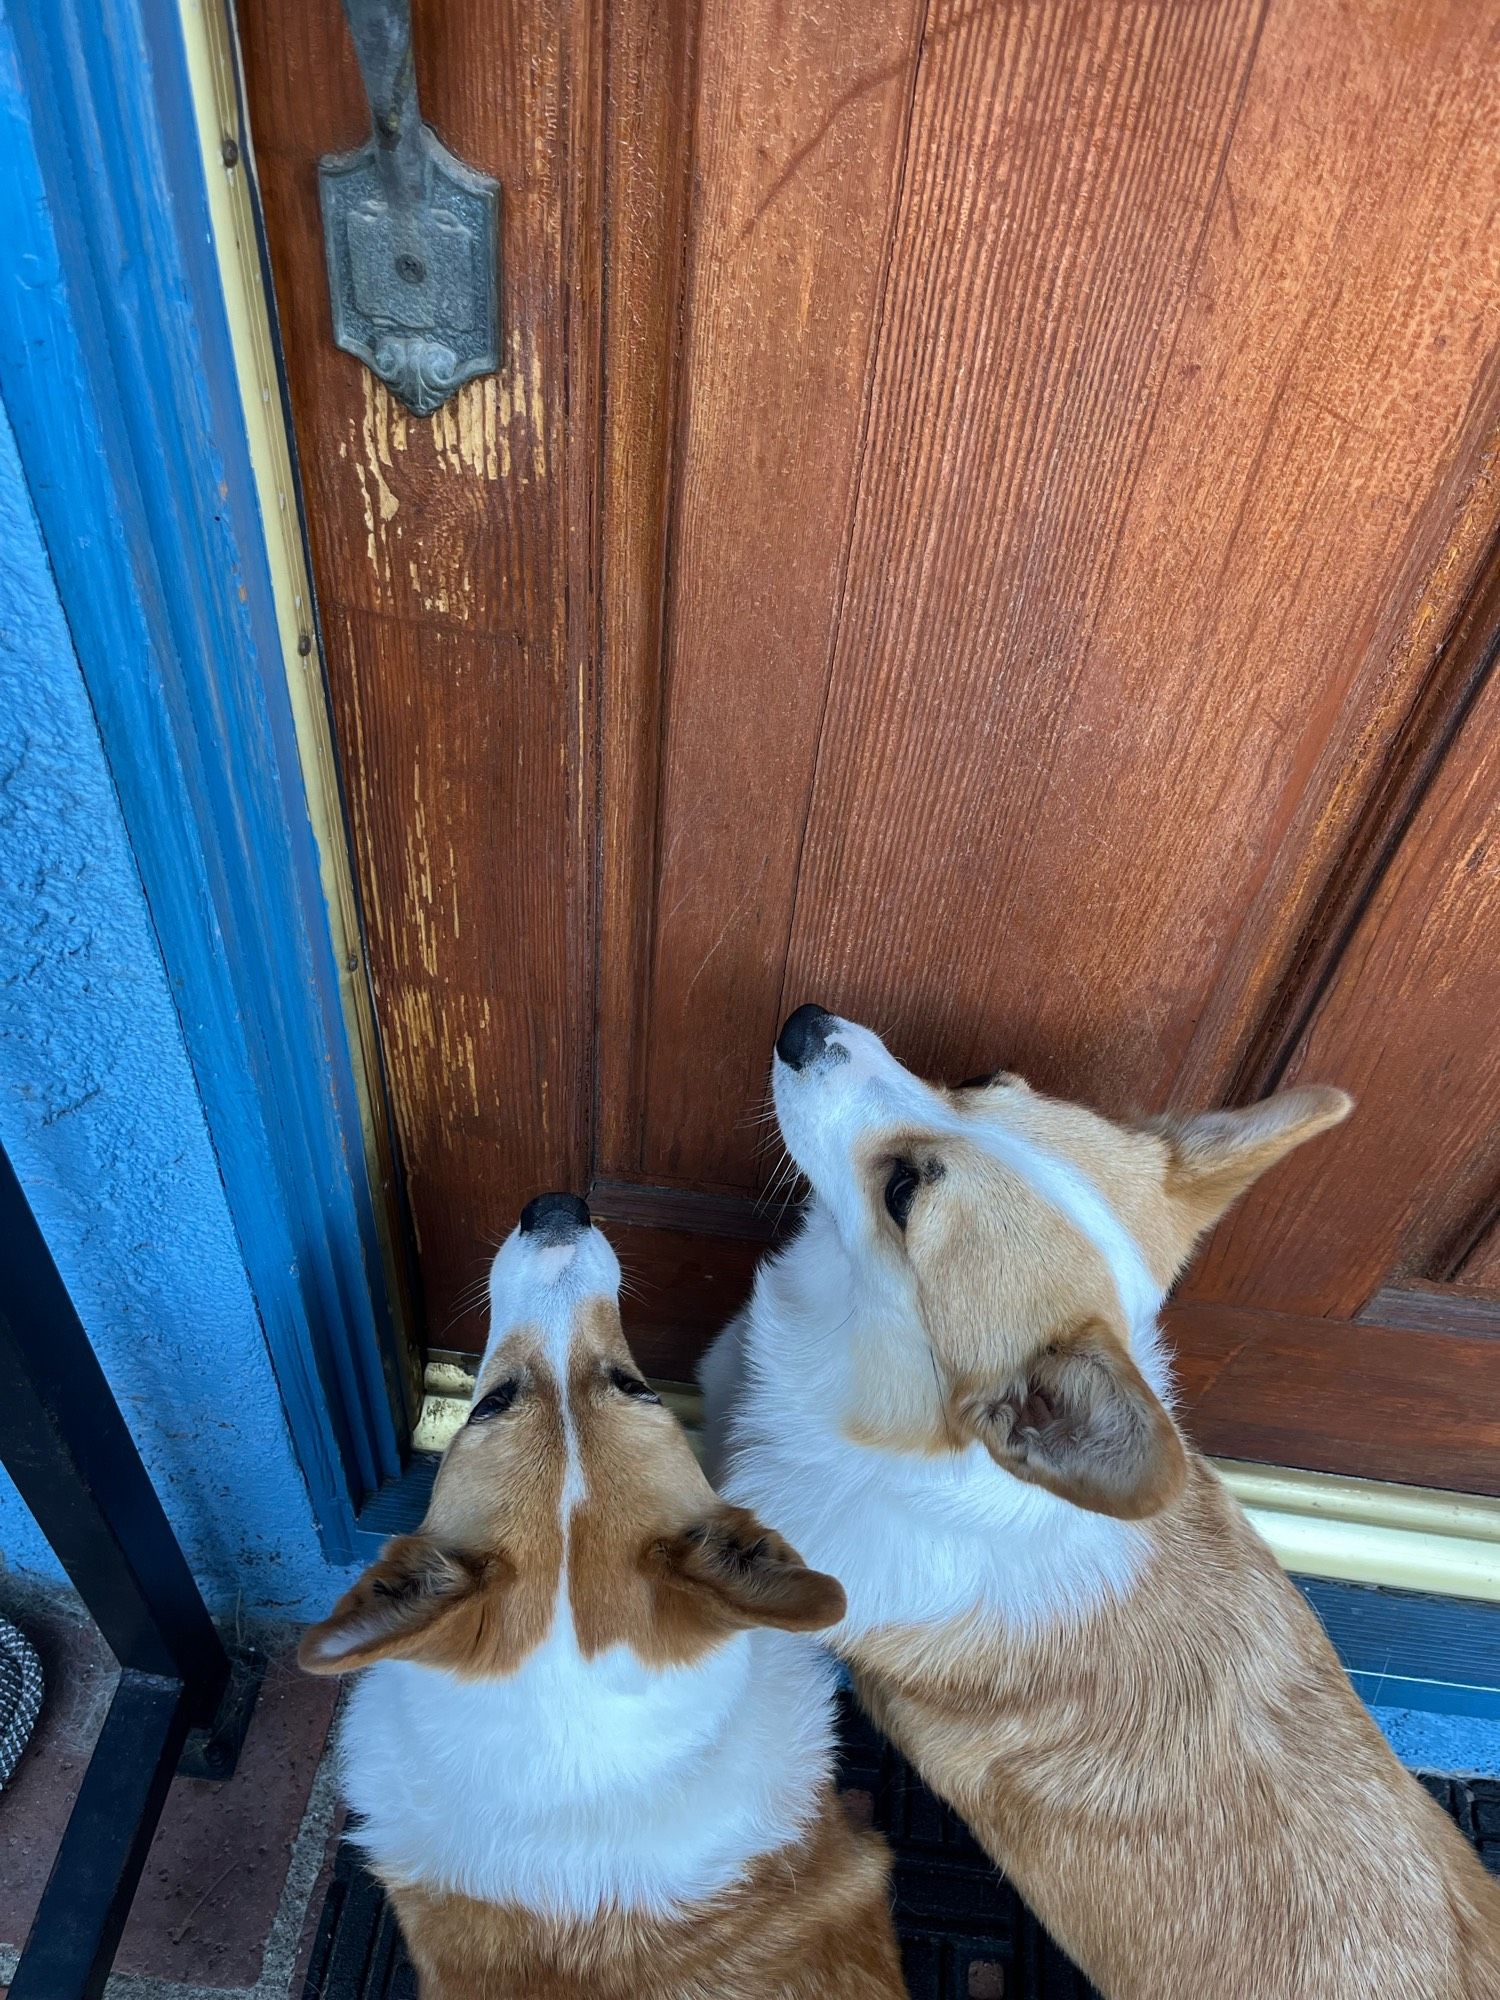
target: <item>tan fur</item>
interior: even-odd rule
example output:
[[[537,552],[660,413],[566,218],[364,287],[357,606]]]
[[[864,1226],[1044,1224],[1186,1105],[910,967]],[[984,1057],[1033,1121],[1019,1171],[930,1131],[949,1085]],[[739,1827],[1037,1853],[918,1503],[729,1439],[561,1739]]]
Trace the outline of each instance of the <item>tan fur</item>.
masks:
[[[935,1791],[949,1800],[1061,1943],[1111,2000],[1494,2000],[1500,1993],[1500,1896],[1454,1826],[1396,1761],[1350,1686],[1317,1621],[1208,1468],[1194,1455],[1185,1492],[1153,1529],[1154,1561],[1137,1590],[1077,1625],[1003,1639],[960,1628],[884,1635],[850,1653],[860,1699]]]
[[[580,1649],[587,1657],[622,1642],[654,1666],[687,1664],[747,1622],[804,1630],[822,1629],[843,1614],[842,1594],[833,1580],[806,1569],[793,1549],[744,1510],[720,1504],[676,1420],[665,1407],[624,1400],[608,1386],[607,1367],[635,1369],[612,1302],[598,1300],[569,1357],[569,1394],[587,1491],[571,1522],[568,1589]],[[746,1589],[753,1593],[754,1618],[747,1617]]]
[[[1067,1352],[1085,1349],[1099,1372],[1128,1390],[1134,1371],[1113,1279],[1102,1254],[1072,1222],[979,1143],[945,1131],[898,1125],[865,1136],[854,1163],[876,1225],[874,1254],[907,1263],[917,1276],[924,1322],[923,1352],[862,1349],[845,1428],[852,1441],[905,1451],[945,1452],[977,1440],[993,1453],[1008,1440],[993,1418],[1000,1404],[1019,1412]],[[1352,1100],[1335,1089],[1292,1090],[1248,1110],[1122,1126],[1088,1109],[1037,1093],[1007,1072],[986,1086],[943,1092],[954,1109],[999,1122],[1021,1139],[1080,1170],[1104,1196],[1164,1289],[1183,1265],[1200,1235],[1265,1166],[1348,1114]],[[1174,1431],[1153,1413],[1142,1427],[1142,1450],[1130,1488],[1117,1483],[1109,1511],[1128,1518],[1161,1505],[1182,1479],[1181,1447]],[[890,1221],[880,1196],[896,1161],[910,1162],[922,1180],[904,1231]],[[1052,1452],[1012,1450],[1007,1468],[1069,1496],[1070,1476]],[[1082,1483],[1070,1497],[1097,1508],[1101,1499],[1080,1462]],[[1080,1374],[1075,1385],[1085,1397],[1097,1383]]]
[[[475,1680],[508,1674],[545,1638],[553,1617],[565,1549],[561,1507],[567,1465],[564,1401],[577,1439],[585,1493],[567,1523],[568,1594],[580,1651],[587,1657],[623,1643],[650,1665],[686,1664],[750,1624],[812,1631],[843,1616],[844,1594],[834,1579],[808,1570],[793,1549],[744,1509],[723,1504],[706,1480],[678,1422],[664,1406],[622,1394],[609,1371],[636,1373],[613,1300],[599,1296],[580,1306],[571,1331],[566,1383],[558,1381],[535,1331],[521,1328],[502,1341],[476,1385],[474,1416],[449,1444],[420,1531],[394,1540],[328,1616],[304,1635],[298,1658],[311,1673],[344,1673],[390,1657],[417,1660]],[[905,1993],[888,1902],[889,1855],[879,1837],[853,1830],[830,1789],[798,1845],[754,1862],[738,1885],[670,1920],[619,1913],[568,1922],[404,1882],[386,1885],[421,1979],[422,2000],[696,2000],[712,1994],[726,2000],[900,2000]],[[504,1382],[518,1387],[504,1415],[482,1419],[484,1396]]]
[[[564,1550],[559,1513],[566,1465],[561,1395],[534,1334],[524,1329],[512,1334],[477,1386],[476,1397],[507,1376],[520,1375],[526,1387],[503,1422],[466,1425],[451,1441],[438,1473],[426,1518],[416,1534],[394,1539],[325,1620],[304,1633],[298,1661],[310,1673],[343,1673],[398,1655],[476,1679],[510,1671],[543,1640],[551,1622]],[[359,1641],[330,1656],[324,1646],[336,1638]]]
[[[897,2000],[905,1993],[888,1905],[888,1857],[882,1841],[850,1826],[835,1795],[829,1793],[812,1831],[798,1847],[755,1862],[743,1883],[688,1919],[669,1921],[615,1914],[587,1924],[553,1922],[525,1912],[392,1885],[391,1898],[422,1983],[422,2000],[663,2000]]]
[[[1115,1291],[1098,1251],[1021,1181],[953,1135],[896,1129],[866,1139],[859,1163],[885,1255],[905,1257],[915,1271],[929,1353],[901,1384],[890,1382],[891,1354],[856,1348],[855,1438],[935,1452],[981,1438],[1001,1464],[1087,1506],[1141,1519],[1150,1555],[1133,1589],[1083,1618],[1021,1632],[968,1621],[878,1634],[845,1647],[864,1704],[934,1788],[955,1806],[1054,1933],[1111,2000],[1500,2000],[1500,1892],[1445,1816],[1394,1758],[1348,1682],[1316,1619],[1205,1462],[1188,1446],[1128,1359]],[[1199,1235],[1265,1167],[1351,1108],[1339,1091],[1293,1091],[1248,1110],[1124,1127],[1005,1079],[984,1090],[950,1093],[950,1103],[996,1119],[1085,1172],[1134,1236],[1163,1286],[1181,1268]],[[896,1159],[912,1161],[924,1177],[904,1233],[881,1214],[880,1189]],[[1097,1450],[1101,1422],[1116,1484],[1100,1490]],[[1066,1365],[1085,1367],[1062,1414]]]
[[[818,1630],[842,1616],[842,1595],[833,1579],[808,1570],[794,1551],[743,1509],[729,1508],[713,1493],[677,1421],[663,1405],[625,1398],[609,1381],[611,1367],[636,1374],[613,1301],[598,1297],[581,1308],[570,1349],[566,1395],[585,1479],[585,1497],[572,1513],[567,1547],[569,1599],[581,1652],[588,1657],[623,1643],[652,1665],[688,1664],[733,1631],[751,1624]],[[551,1621],[565,1551],[559,1512],[566,1466],[562,1393],[534,1334],[522,1328],[505,1339],[476,1385],[476,1405],[498,1382],[520,1378],[515,1405],[499,1420],[469,1423],[450,1441],[421,1530],[393,1541],[326,1618],[303,1637],[300,1661],[312,1673],[346,1672],[388,1657],[409,1657],[472,1679],[508,1672],[542,1641]],[[336,1634],[350,1642],[331,1655],[324,1649]]]

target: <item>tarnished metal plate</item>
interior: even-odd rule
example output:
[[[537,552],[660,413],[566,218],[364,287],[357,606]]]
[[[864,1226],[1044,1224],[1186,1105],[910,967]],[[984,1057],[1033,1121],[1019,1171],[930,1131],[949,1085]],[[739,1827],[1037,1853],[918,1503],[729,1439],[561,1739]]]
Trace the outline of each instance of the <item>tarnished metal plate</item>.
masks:
[[[419,125],[409,158],[421,185],[408,196],[392,191],[395,182],[373,139],[354,152],[324,158],[319,165],[320,197],[336,343],[370,367],[412,412],[427,417],[465,382],[499,368],[499,253],[500,183],[457,160],[425,124]]]

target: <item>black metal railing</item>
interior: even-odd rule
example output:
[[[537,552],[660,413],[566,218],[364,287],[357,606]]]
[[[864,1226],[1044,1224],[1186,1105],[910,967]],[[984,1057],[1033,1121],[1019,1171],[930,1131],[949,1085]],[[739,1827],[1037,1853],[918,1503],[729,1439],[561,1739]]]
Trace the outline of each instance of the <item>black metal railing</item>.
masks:
[[[9,1991],[11,2000],[95,2000],[102,1993],[172,1777],[180,1769],[215,1779],[231,1775],[258,1681],[256,1658],[231,1660],[214,1626],[9,1160],[0,1149],[0,1459],[118,1661],[120,1676]]]

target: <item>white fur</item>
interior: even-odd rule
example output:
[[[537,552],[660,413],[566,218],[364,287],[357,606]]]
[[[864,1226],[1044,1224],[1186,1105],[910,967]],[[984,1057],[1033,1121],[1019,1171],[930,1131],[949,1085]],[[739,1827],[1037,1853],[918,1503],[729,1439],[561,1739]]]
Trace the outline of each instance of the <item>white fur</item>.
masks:
[[[522,1323],[541,1331],[546,1361],[559,1387],[567,1458],[562,1503],[564,1525],[584,1493],[579,1447],[566,1389],[573,1326],[579,1306],[589,1297],[617,1296],[621,1278],[619,1263],[607,1239],[593,1227],[562,1243],[540,1241],[516,1228],[501,1246],[493,1261],[489,1278],[490,1330],[476,1375],[474,1397],[477,1402],[493,1384],[492,1364],[509,1333]],[[559,1602],[566,1603],[567,1573],[565,1560],[558,1593]]]
[[[714,1475],[726,1496],[772,1517],[806,1562],[838,1577],[848,1596],[847,1618],[824,1637],[837,1648],[881,1627],[937,1625],[965,1615],[1023,1625],[1079,1615],[1106,1594],[1127,1591],[1147,1551],[1140,1527],[1088,1511],[1002,1470],[979,1444],[941,1458],[853,1443],[842,1429],[852,1407],[852,1345],[911,1356],[916,1302],[889,1259],[875,1254],[866,1197],[850,1162],[860,1136],[875,1127],[908,1120],[980,1144],[1062,1212],[1104,1259],[1119,1295],[1133,1353],[1157,1394],[1171,1392],[1157,1326],[1160,1292],[1139,1249],[1098,1191],[1078,1170],[997,1124],[959,1115],[894,1060],[869,1030],[840,1021],[824,1056],[803,1072],[775,1063],[774,1092],[783,1137],[814,1190],[800,1235],[758,1269],[751,1303],[712,1347],[701,1368]]]
[[[340,1736],[344,1796],[365,1821],[356,1836],[386,1879],[423,1884],[562,1917],[587,1918],[610,1906],[664,1915],[708,1897],[737,1881],[753,1858],[795,1842],[815,1814],[818,1794],[831,1773],[834,1668],[813,1639],[762,1629],[738,1635],[694,1666],[663,1671],[645,1667],[625,1647],[582,1661],[565,1613],[542,1648],[505,1680],[468,1681],[410,1662],[380,1662],[359,1677]]]
[[[501,1679],[469,1680],[412,1661],[381,1661],[358,1677],[341,1727],[339,1752],[344,1796],[364,1822],[355,1835],[384,1877],[566,1918],[587,1918],[610,1906],[664,1915],[733,1884],[753,1859],[796,1841],[814,1816],[832,1768],[834,1668],[813,1638],[761,1629],[734,1635],[690,1667],[649,1668],[623,1645],[588,1660],[578,1650],[569,1601],[565,1557],[549,1635],[515,1672]],[[498,1254],[491,1275],[491,1332],[476,1383],[476,1398],[493,1385],[493,1362],[506,1333],[519,1324],[540,1327],[554,1374],[566,1383],[570,1330],[581,1299],[618,1288],[619,1266],[604,1237],[592,1229],[570,1244],[546,1245],[515,1232]],[[565,1395],[569,1461],[561,1507],[565,1522],[586,1490]]]

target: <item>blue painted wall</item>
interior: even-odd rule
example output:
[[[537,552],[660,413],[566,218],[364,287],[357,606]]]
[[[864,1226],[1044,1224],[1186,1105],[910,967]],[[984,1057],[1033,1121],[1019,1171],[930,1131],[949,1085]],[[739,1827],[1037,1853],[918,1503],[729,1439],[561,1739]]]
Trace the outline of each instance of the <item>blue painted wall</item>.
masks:
[[[0,408],[0,1134],[193,1566],[213,1608],[303,1617],[322,1609],[349,1578],[322,1555],[169,988],[109,772],[4,413]],[[50,1555],[11,1485],[0,1473],[0,1552],[12,1568],[52,1570]]]

